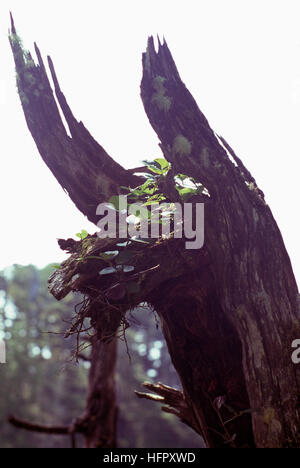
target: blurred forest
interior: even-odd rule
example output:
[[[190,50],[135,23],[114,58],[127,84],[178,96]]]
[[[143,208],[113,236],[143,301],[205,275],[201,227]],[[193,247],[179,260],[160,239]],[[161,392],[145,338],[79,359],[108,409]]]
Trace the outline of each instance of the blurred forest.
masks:
[[[75,349],[74,336],[64,340],[63,335],[73,314],[74,307],[80,300],[80,296],[69,296],[59,303],[48,292],[47,281],[54,268],[50,265],[40,270],[31,265],[25,266],[13,265],[0,273],[0,338],[6,340],[6,364],[0,364],[1,391],[0,408],[0,448],[39,448],[70,447],[70,438],[66,436],[39,434],[15,428],[7,422],[7,416],[12,415],[30,422],[48,425],[67,425],[82,414],[84,407],[88,373],[90,364],[87,360],[76,363],[72,357]],[[160,405],[150,401],[137,399],[133,390],[142,390],[141,383],[146,380],[155,382],[159,381],[178,388],[180,387],[177,375],[172,365],[158,324],[153,311],[142,309],[135,310],[131,318],[131,326],[126,332],[130,361],[124,341],[119,340],[118,362],[116,379],[119,409],[118,436],[118,446],[132,448],[189,447],[201,447],[201,438],[172,415],[164,413],[160,410]],[[77,434],[77,445],[81,446],[82,442]]]

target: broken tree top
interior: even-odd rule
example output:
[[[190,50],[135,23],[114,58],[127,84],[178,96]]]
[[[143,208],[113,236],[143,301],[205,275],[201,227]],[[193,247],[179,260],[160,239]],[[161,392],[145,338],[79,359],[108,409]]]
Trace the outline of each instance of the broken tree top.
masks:
[[[159,43],[157,52],[151,37],[143,57],[143,73],[141,85],[141,97],[150,123],[157,134],[164,157],[171,168],[160,181],[163,193],[172,201],[179,195],[175,191],[176,177],[193,178],[194,182],[205,187],[206,193],[195,193],[190,203],[205,203],[205,235],[203,248],[192,251],[184,248],[184,239],[159,239],[152,243],[119,247],[117,238],[99,239],[95,234],[77,242],[61,241],[71,255],[52,276],[50,283],[52,293],[59,299],[70,291],[80,291],[84,298],[68,333],[80,333],[84,319],[89,317],[97,338],[102,341],[112,339],[121,327],[126,328],[128,311],[140,303],[149,303],[159,314],[171,357],[182,382],[185,400],[193,412],[208,447],[238,446],[276,447],[299,446],[300,424],[298,402],[299,379],[291,359],[290,348],[292,341],[300,336],[300,313],[298,303],[298,289],[280,231],[264,198],[254,179],[226,141],[214,132],[180,77],[166,42]],[[140,185],[142,179],[119,165],[90,134],[83,124],[75,118],[59,85],[52,61],[48,56],[48,63],[57,101],[54,96],[40,51],[36,45],[37,65],[30,53],[23,49],[12,20],[9,38],[16,66],[18,90],[27,124],[44,161],[80,211],[96,224],[98,220],[96,209],[99,204],[122,192],[122,186],[134,188]],[[130,257],[130,269],[110,269],[107,275],[100,274],[105,268],[105,252],[126,249],[122,259]],[[61,119],[58,105],[62,111],[70,131],[70,138]],[[228,415],[228,408],[234,408],[236,417]]]

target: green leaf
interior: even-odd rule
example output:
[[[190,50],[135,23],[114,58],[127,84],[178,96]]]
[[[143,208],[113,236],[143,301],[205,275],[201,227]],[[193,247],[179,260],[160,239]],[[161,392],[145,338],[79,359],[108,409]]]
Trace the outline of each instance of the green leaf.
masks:
[[[119,251],[117,250],[113,251],[107,251],[103,253],[100,253],[99,256],[102,260],[107,261],[109,261],[116,257],[119,253]]]
[[[103,269],[98,273],[101,275],[111,274],[116,272],[117,271],[116,268],[112,267],[107,267]]]
[[[184,174],[180,173],[181,174],[178,174],[174,177],[180,179],[180,180],[184,180],[189,177]]]
[[[184,189],[179,189],[178,191],[180,195],[184,201],[190,198],[191,196],[196,194],[197,192],[197,190],[192,188],[182,188]]]
[[[166,199],[166,198],[163,194],[159,193],[157,193],[148,198],[146,202],[143,204],[144,206],[151,205],[155,203],[157,203]]]
[[[134,195],[142,195],[143,193],[143,189],[142,191],[140,186],[138,187],[136,187],[133,191],[132,189],[130,194],[131,196]]]
[[[131,240],[134,242],[138,242],[146,244],[149,244],[149,241],[146,241],[139,238],[137,238],[134,236],[135,237],[131,237]]]
[[[140,186],[140,195],[149,194],[151,195],[155,193],[155,192],[158,188],[158,186],[156,182],[148,179],[144,184]]]
[[[56,269],[60,269],[61,267],[61,265],[59,264],[53,264],[52,267]]]
[[[144,176],[145,178],[151,180],[149,179],[154,180],[155,178],[155,176],[151,174],[145,173],[144,172]]]
[[[157,163],[164,172],[170,168],[170,164],[166,159],[162,158],[157,158],[153,161]]]
[[[153,195],[157,189],[157,187],[152,187],[154,188],[145,188],[144,190],[144,194],[151,195]]]
[[[161,175],[163,175],[167,173],[170,167],[170,163],[166,160],[163,158],[157,158],[153,161],[145,161],[146,164],[149,170],[155,174],[163,176]],[[152,177],[153,179],[153,176],[149,176]],[[147,178],[146,174],[145,175]]]
[[[120,270],[124,272],[125,273],[130,272],[134,270],[134,266],[128,265],[119,265],[116,267],[119,272]]]
[[[145,160],[147,159],[143,160],[142,159],[141,164],[144,166],[148,166],[154,163],[153,162],[152,160]]]
[[[88,236],[88,232],[86,230],[82,229],[81,232],[76,234],[76,236],[82,240],[84,239]]]
[[[159,168],[152,166],[151,167],[149,164],[148,169],[151,171],[156,174],[161,175],[163,174],[163,171]]]
[[[189,188],[187,187],[179,190],[180,195],[182,195],[190,193],[194,194],[196,191],[197,190],[193,188]]]

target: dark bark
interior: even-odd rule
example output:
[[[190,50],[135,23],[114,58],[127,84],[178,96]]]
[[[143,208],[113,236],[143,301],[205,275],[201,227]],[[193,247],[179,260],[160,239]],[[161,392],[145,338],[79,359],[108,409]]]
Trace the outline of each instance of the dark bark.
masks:
[[[193,414],[208,447],[299,447],[300,420],[298,399],[299,372],[291,360],[291,342],[300,335],[300,314],[297,301],[298,289],[280,232],[261,191],[252,176],[224,139],[215,134],[181,79],[166,43],[160,44],[157,53],[151,37],[143,59],[142,100],[150,122],[159,137],[164,156],[172,164],[172,174],[184,173],[206,186],[207,192],[188,201],[205,203],[205,244],[201,250],[186,250],[182,239],[160,240],[154,244],[129,247],[137,252],[134,262],[135,272],[122,279],[112,275],[100,279],[98,272],[105,264],[101,259],[90,261],[88,257],[115,248],[118,239],[99,240],[95,235],[82,242],[67,242],[71,256],[51,278],[49,287],[58,300],[72,290],[83,292],[88,298],[87,306],[78,313],[78,322],[89,316],[100,340],[111,338],[116,332],[127,310],[144,301],[151,303],[158,312],[171,357],[182,383],[184,399]],[[83,199],[85,206],[77,201],[77,206],[95,223],[95,218],[89,207],[89,196],[93,199],[91,205],[94,210],[96,201],[95,181],[104,176],[113,178],[103,195],[117,194],[119,185],[137,185],[136,179],[127,179],[133,175],[116,167],[115,175],[93,159],[83,148],[90,137],[85,130],[78,136],[82,128],[70,115],[51,68],[58,99],[69,123],[72,136],[61,140],[62,131],[58,119],[49,114],[44,118],[54,120],[51,125],[43,125],[43,146],[36,128],[44,96],[32,96],[24,81],[24,63],[16,59],[17,51],[12,43],[17,69],[21,68],[20,90],[29,94],[29,104],[23,105],[28,125],[43,157],[64,188],[66,184],[73,200]],[[129,277],[139,281],[141,292],[132,296],[125,293],[116,298],[111,292],[117,286],[122,293]],[[38,49],[39,65],[35,70],[35,78],[46,82],[46,76]],[[57,144],[63,147],[59,170],[52,162]],[[71,150],[78,172],[70,174],[67,155]],[[83,171],[86,178],[83,197],[77,179]],[[166,189],[173,197],[172,177]],[[92,175],[87,169],[91,163]],[[110,159],[107,166],[114,167]]]
[[[98,340],[94,340],[91,353],[91,366],[89,376],[89,382],[87,396],[86,413],[80,422],[80,426],[84,432],[87,448],[113,448],[117,446],[116,435],[116,430],[118,410],[116,402],[115,385],[115,371],[117,348],[117,340],[115,339],[108,343],[104,343]]]
[[[288,255],[279,230],[261,191],[257,187],[253,178],[226,144],[218,139],[181,80],[166,43],[160,45],[157,54],[151,38],[143,60],[144,69],[141,92],[147,115],[160,140],[165,157],[172,162],[175,173],[182,172],[203,183],[210,193],[210,198],[205,205],[205,250],[209,259],[209,266],[198,270],[195,275],[171,282],[153,302],[160,314],[172,359],[181,378],[187,397],[199,413],[208,446],[219,446],[221,442],[215,432],[210,429],[216,427],[216,415],[211,403],[218,395],[224,395],[230,405],[237,410],[252,409],[252,429],[249,414],[231,422],[230,433],[236,433],[236,445],[252,444],[251,430],[257,447],[299,446],[299,416],[298,395],[299,375],[291,360],[291,341],[300,334],[297,300],[298,291]],[[163,112],[155,106],[153,82],[157,76],[164,77],[165,94],[171,99],[170,110]],[[177,154],[174,142],[177,135],[183,135],[191,144],[191,153],[183,157]],[[229,152],[235,163],[228,157]]]
[[[68,435],[70,434],[72,430],[71,426],[46,426],[38,424],[34,424],[23,420],[21,420],[13,416],[8,417],[8,422],[14,426],[14,427],[26,430],[32,432],[44,433],[45,434]]]

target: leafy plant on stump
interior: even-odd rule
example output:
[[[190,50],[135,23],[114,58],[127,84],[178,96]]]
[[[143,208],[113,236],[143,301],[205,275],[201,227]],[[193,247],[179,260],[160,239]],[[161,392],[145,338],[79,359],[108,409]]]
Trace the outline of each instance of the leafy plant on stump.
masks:
[[[299,371],[291,360],[291,342],[300,336],[298,289],[280,231],[255,180],[225,140],[214,132],[181,79],[166,42],[159,43],[157,52],[151,37],[143,57],[143,75],[141,85],[141,96],[147,116],[160,141],[160,145],[168,170],[150,183],[116,163],[93,138],[83,124],[75,119],[60,87],[50,57],[48,62],[58,103],[69,127],[71,138],[66,134],[39,49],[35,46],[38,63],[22,51],[12,22],[10,39],[18,77],[17,84],[27,124],[44,161],[80,211],[96,224],[99,220],[96,211],[99,203],[108,202],[111,197],[130,192],[148,202],[150,197],[160,196],[170,203],[184,203],[183,188],[193,189],[188,194],[190,204],[205,203],[205,242],[201,249],[186,250],[184,240],[172,235],[145,242],[131,241],[121,248],[124,239],[101,239],[94,235],[78,241],[68,240],[60,242],[61,247],[72,254],[50,278],[50,291],[59,300],[71,291],[80,291],[86,298],[84,305],[77,313],[73,326],[76,331],[84,319],[89,318],[99,341],[103,343],[113,340],[121,325],[128,326],[128,312],[139,304],[148,302],[158,313],[171,357],[182,383],[182,392],[172,399],[172,390],[165,386],[151,387],[161,398],[149,396],[163,402],[202,435],[208,447],[299,447],[300,420],[299,411]],[[192,185],[178,188],[179,181],[188,179]],[[115,258],[108,258],[108,252],[117,251]]]

